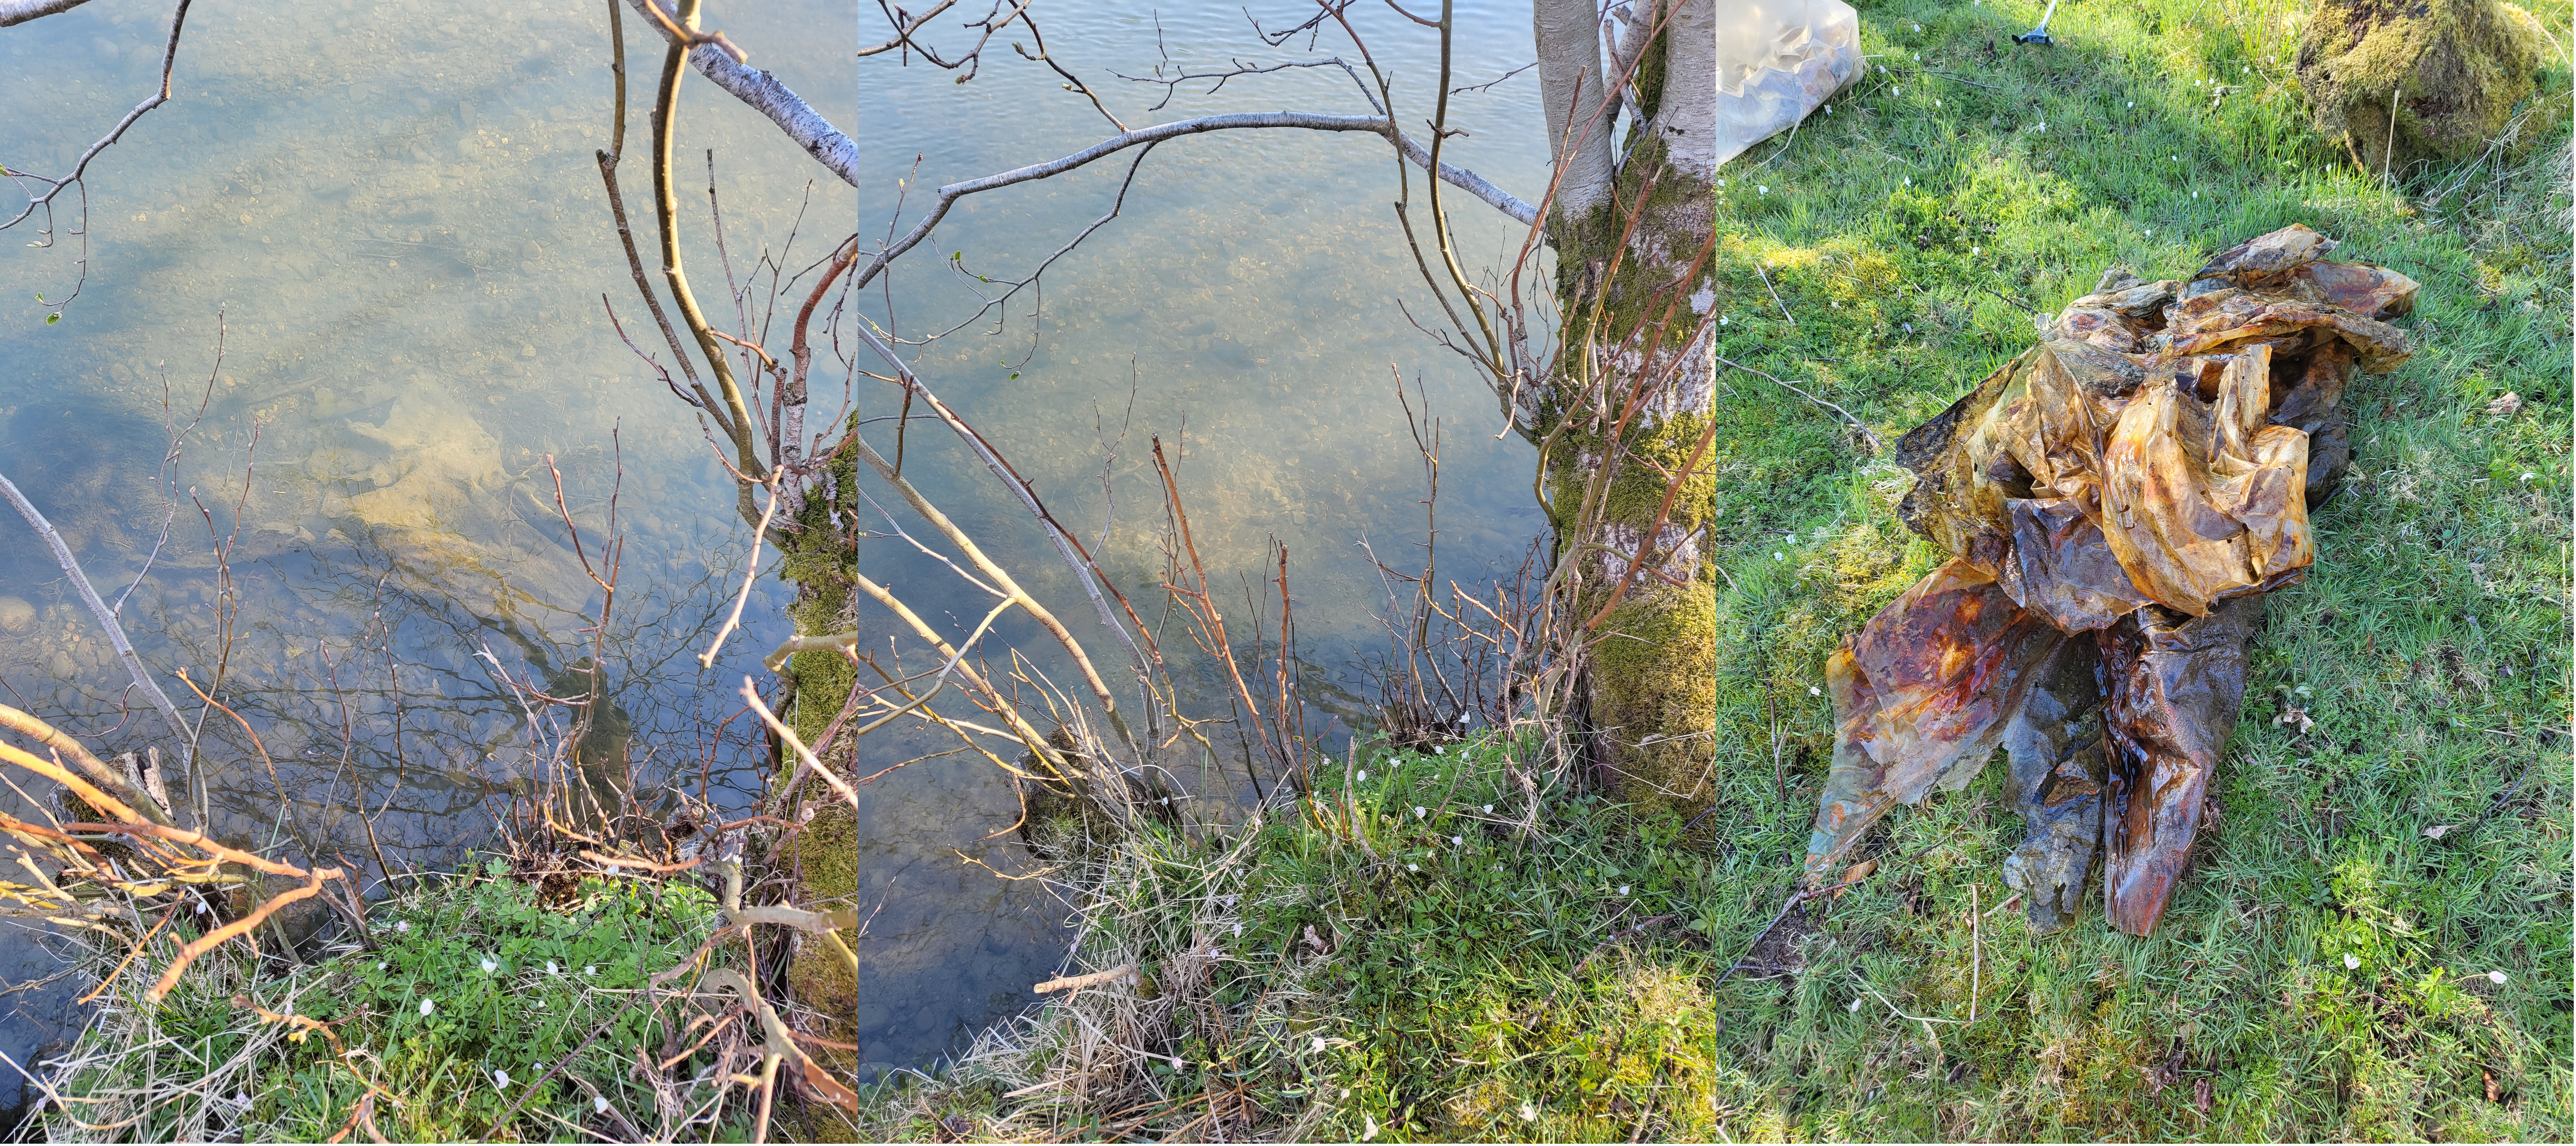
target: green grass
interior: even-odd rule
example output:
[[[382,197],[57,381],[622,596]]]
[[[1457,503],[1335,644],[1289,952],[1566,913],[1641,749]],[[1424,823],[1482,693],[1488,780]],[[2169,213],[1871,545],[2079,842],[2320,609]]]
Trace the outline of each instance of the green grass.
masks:
[[[1534,839],[1490,830],[1468,809],[1517,807],[1486,743],[1458,793],[1457,755],[1371,766],[1369,844],[1311,824],[1269,825],[1234,858],[1169,839],[1134,842],[1076,882],[1093,900],[1086,961],[1166,963],[1214,935],[1225,955],[1163,1021],[1128,1027],[1185,1064],[1095,1075],[1098,1100],[1002,1095],[1072,1066],[1084,1003],[1053,1007],[989,1039],[939,1082],[878,1093],[871,1126],[911,1137],[952,1112],[995,1134],[1210,1135],[1191,1119],[1234,1109],[1248,1130],[1331,1138],[1543,1138],[2567,1140],[2571,1135],[2569,544],[2569,72],[2561,46],[2510,147],[2384,185],[2314,134],[2289,67],[2305,8],[2292,3],[2088,0],[2059,9],[2053,49],[2014,46],[2039,3],[1864,3],[1870,76],[1800,128],[1731,164],[1720,211],[1725,355],[1821,389],[1891,441],[2031,343],[2033,317],[2084,293],[2107,266],[2185,278],[2217,249],[2296,221],[2344,241],[2336,257],[2392,266],[2422,282],[2411,363],[2348,394],[2357,462],[2341,495],[2314,515],[2321,555],[2306,584],[2274,595],[2195,867],[2151,938],[2110,932],[2095,899],[2068,930],[2035,937],[2014,910],[1971,921],[2006,898],[1999,865],[2023,835],[1998,765],[1968,788],[1895,813],[1863,849],[1881,861],[1869,882],[1793,921],[1762,956],[1796,972],[1715,982],[1771,918],[1795,880],[1832,740],[1822,656],[1937,559],[1892,513],[1909,480],[1827,413],[1749,373],[1721,378],[1716,543],[1722,562],[1718,795],[1691,830],[1569,792],[1549,795]],[[2533,5],[2545,27],[2568,27],[2566,0]],[[1662,913],[1675,919],[1603,947],[1612,932]],[[2308,710],[2312,729],[2275,723],[2287,703]],[[2485,413],[2508,390],[2527,404],[2517,415]],[[1334,945],[1327,958],[1302,943],[1309,922]]]
[[[499,860],[491,879],[474,869],[379,905],[370,913],[382,950],[352,950],[273,978],[253,975],[235,947],[222,948],[191,968],[172,995],[157,1006],[140,1000],[140,983],[125,983],[66,1058],[77,1065],[56,1078],[82,1121],[113,1130],[85,1130],[49,1110],[45,1130],[56,1139],[170,1141],[229,1134],[242,1141],[319,1141],[348,1129],[367,1080],[380,1090],[374,1122],[393,1141],[579,1140],[578,1126],[606,1127],[594,1108],[594,1094],[651,1126],[654,1092],[631,1077],[638,1046],[663,1048],[667,1013],[644,1003],[644,978],[678,963],[715,927],[714,897],[693,886],[585,878],[564,904],[540,905],[536,888],[499,876]],[[238,1005],[239,997],[269,1012],[327,1023],[329,1038]]]

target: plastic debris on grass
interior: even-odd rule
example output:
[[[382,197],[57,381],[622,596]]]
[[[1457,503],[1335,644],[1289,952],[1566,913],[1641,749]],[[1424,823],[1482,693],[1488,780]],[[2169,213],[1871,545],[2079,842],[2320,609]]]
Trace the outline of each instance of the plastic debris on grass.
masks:
[[[1859,74],[1861,57],[1858,14],[1843,0],[1777,0],[1721,13],[1715,29],[1717,87],[1715,161],[1721,165],[1752,146],[1796,125]],[[1767,185],[1756,190],[1767,196]]]
[[[1918,478],[1899,514],[1953,557],[1890,604],[1830,656],[1826,675],[1838,722],[1835,755],[1805,861],[1813,885],[1892,807],[1965,785],[2000,745],[2029,835],[2004,866],[2006,882],[2025,894],[2034,927],[2054,930],[2079,908],[2097,849],[2103,855],[2106,909],[2113,927],[2140,936],[2153,930],[2188,863],[2209,783],[2242,704],[2247,644],[2261,620],[2264,594],[2302,581],[2315,556],[2307,512],[2332,496],[2351,459],[2339,400],[2355,371],[2389,372],[2413,353],[2407,337],[2387,323],[2410,312],[2419,284],[2393,270],[2324,260],[2334,242],[2297,224],[2222,251],[2190,281],[2143,282],[2116,268],[2059,314],[2040,318],[2039,343],[1897,444],[1897,459]]]

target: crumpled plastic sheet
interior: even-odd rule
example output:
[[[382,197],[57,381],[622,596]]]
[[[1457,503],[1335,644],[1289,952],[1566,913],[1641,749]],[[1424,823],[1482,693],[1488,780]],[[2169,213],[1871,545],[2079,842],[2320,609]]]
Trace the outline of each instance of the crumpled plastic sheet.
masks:
[[[2039,343],[1898,443],[1895,459],[1918,477],[1899,515],[1954,558],[1877,615],[1828,660],[1838,723],[1836,752],[1807,856],[1807,878],[1818,882],[1886,810],[1965,783],[2004,744],[2030,837],[2006,864],[2006,881],[2025,893],[2034,925],[2051,928],[2075,914],[2096,849],[2105,857],[2107,911],[2114,926],[2136,935],[2152,931],[2187,864],[2208,784],[2242,701],[2245,647],[2261,617],[2261,595],[2302,581],[2316,554],[2307,512],[2332,496],[2351,458],[2340,399],[2354,371],[2390,372],[2413,353],[2408,338],[2388,322],[2410,312],[2419,284],[2386,268],[2323,260],[2334,241],[2296,224],[2220,252],[2190,281],[2143,282],[2118,269],[2039,328]]]
[[[1857,11],[1841,0],[1733,0],[1716,15],[1716,120],[1714,162],[1721,165],[1755,144],[1799,123],[1858,73],[1862,58]]]

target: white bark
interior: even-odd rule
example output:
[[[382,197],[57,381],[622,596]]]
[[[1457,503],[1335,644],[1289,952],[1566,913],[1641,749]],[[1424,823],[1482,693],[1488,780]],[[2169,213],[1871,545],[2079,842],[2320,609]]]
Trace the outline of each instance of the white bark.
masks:
[[[78,6],[87,0],[0,0],[0,27],[8,27],[65,11]]]
[[[1610,202],[1614,174],[1611,147],[1613,87],[1602,71],[1600,17],[1592,0],[1533,0],[1533,21],[1542,99],[1552,157],[1559,171],[1555,204],[1568,217],[1581,218]]]
[[[1717,0],[1678,0],[1666,24],[1665,77],[1655,118],[1649,129],[1665,143],[1668,162],[1678,171],[1705,181],[1714,181],[1720,160],[1716,154],[1718,82],[1717,65]],[[1731,0],[1729,19],[1744,19],[1735,9],[1742,0]],[[1742,4],[1757,10],[1762,6],[1757,2]]]

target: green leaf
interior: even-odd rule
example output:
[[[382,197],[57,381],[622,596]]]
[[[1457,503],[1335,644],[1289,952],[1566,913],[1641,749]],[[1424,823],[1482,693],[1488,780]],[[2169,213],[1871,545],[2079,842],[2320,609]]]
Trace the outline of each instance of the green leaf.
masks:
[[[60,321],[61,315],[59,311],[46,316],[45,323],[50,326],[56,324]]]

